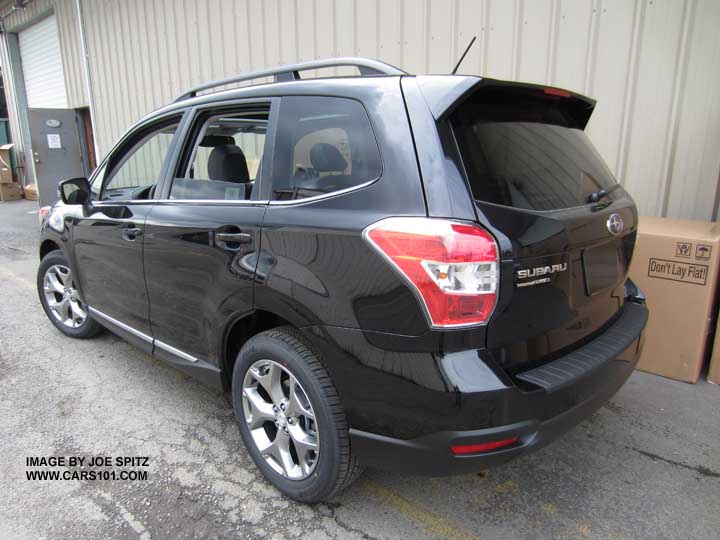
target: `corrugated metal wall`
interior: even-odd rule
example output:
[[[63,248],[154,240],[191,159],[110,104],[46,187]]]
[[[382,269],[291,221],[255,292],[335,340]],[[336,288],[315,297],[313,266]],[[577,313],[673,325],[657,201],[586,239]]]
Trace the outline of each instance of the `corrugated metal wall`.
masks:
[[[16,33],[50,14],[55,13],[59,31],[61,51],[68,103],[68,107],[73,108],[83,107],[88,105],[85,89],[85,80],[82,61],[82,57],[78,26],[76,5],[74,1],[68,0],[33,0],[23,9],[16,11],[6,18],[4,22],[7,31]]]
[[[372,56],[416,73],[448,73],[473,34],[479,39],[464,64],[462,72],[563,86],[592,96],[600,101],[589,127],[589,134],[620,181],[632,192],[642,213],[704,219],[717,218],[717,193],[720,164],[720,3],[716,0],[210,0],[201,2],[193,0],[82,0],[96,110],[96,135],[102,155],[135,119],[167,102],[193,84],[239,72],[301,60],[340,55]],[[30,9],[54,4],[60,20],[74,9],[75,0],[36,0]],[[78,56],[78,69],[66,69],[67,78],[75,77],[69,95],[82,95],[81,72]],[[70,38],[61,22],[61,39],[77,49],[77,36]]]

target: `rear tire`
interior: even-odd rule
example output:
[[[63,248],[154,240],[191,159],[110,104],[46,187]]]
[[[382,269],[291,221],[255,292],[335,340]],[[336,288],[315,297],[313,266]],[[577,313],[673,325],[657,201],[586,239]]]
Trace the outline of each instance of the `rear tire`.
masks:
[[[37,274],[37,289],[43,309],[49,319],[56,328],[65,335],[73,338],[84,339],[94,337],[102,330],[102,326],[90,317],[86,304],[79,298],[74,279],[69,263],[61,251],[56,250],[49,253],[42,259]]]
[[[234,368],[232,386],[233,402],[243,441],[255,464],[272,484],[290,498],[304,502],[316,502],[326,500],[344,489],[358,477],[363,470],[359,460],[352,456],[346,418],[335,387],[318,355],[300,332],[291,327],[281,327],[260,333],[246,342],[239,353]]]

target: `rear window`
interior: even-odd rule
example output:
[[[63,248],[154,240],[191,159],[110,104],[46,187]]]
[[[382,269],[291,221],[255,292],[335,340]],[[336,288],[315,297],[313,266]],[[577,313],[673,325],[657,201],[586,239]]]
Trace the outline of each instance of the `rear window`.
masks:
[[[450,119],[474,198],[485,202],[531,210],[552,210],[584,205],[589,195],[600,189],[606,189],[617,183],[583,130],[577,127],[577,111],[565,105],[567,98],[532,94],[528,91],[494,89],[485,92],[481,91],[460,106]]]
[[[294,200],[327,194],[354,187],[378,178],[381,173],[381,161],[375,137],[366,112],[359,102],[343,98],[307,96],[289,96],[282,99],[276,139],[275,158],[273,163],[272,200]]]

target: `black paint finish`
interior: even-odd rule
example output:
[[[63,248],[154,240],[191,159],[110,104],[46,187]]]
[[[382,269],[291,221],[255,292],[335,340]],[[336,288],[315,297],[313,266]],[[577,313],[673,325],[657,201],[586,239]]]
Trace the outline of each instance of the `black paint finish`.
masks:
[[[143,269],[143,249],[145,220],[152,206],[144,203],[103,203],[95,206],[88,216],[78,214],[66,222],[70,229],[74,264],[73,270],[79,281],[78,286],[86,302],[91,306],[147,335],[151,335],[147,294]]]
[[[217,385],[234,359],[224,357],[229,326],[266,313],[297,326],[319,351],[337,387],[357,444],[374,464],[371,448],[418,447],[437,444],[433,451],[445,453],[452,440],[481,440],[521,423],[523,438],[545,422],[555,422],[572,409],[580,420],[617,389],[627,377],[642,345],[642,332],[621,355],[606,360],[598,370],[551,394],[517,379],[514,375],[562,356],[601,335],[629,301],[640,301],[624,288],[637,227],[637,213],[630,197],[620,189],[602,203],[549,212],[532,212],[472,201],[445,112],[453,107],[441,99],[441,86],[452,78],[424,78],[422,89],[412,77],[366,77],[303,81],[257,86],[193,98],[167,107],[144,119],[130,135],[162,115],[187,112],[156,188],[157,200],[102,203],[86,215],[71,205],[55,209],[66,213],[66,231],[60,234],[43,224],[43,239],[55,241],[72,262],[84,298],[93,307],[149,336],[149,348],[158,356],[212,384]],[[260,177],[250,202],[175,201],[167,199],[172,177],[194,116],[209,109],[257,101],[279,103],[285,95],[337,96],[358,100],[367,111],[382,159],[382,176],[355,189],[325,197],[269,203],[271,186]],[[478,222],[495,237],[500,253],[500,285],[497,309],[487,326],[450,330],[431,330],[418,300],[401,277],[364,240],[361,233],[370,224],[390,216],[430,216]],[[548,283],[518,288],[517,270],[566,263],[566,270],[549,275]],[[588,261],[605,260],[596,252],[617,253],[615,273],[604,267],[605,289],[596,290],[597,273],[587,272]],[[605,224],[611,213],[622,215],[625,231],[615,238]],[[476,82],[469,78],[447,87],[461,99]],[[529,449],[549,439],[550,430],[530,444]],[[268,141],[273,138],[273,121],[269,122]],[[272,170],[267,155],[262,167]],[[234,234],[237,242],[218,234]]]
[[[149,298],[153,337],[191,355],[219,365],[218,331],[223,328],[227,320],[237,314],[247,314],[253,311],[253,280],[259,245],[259,233],[265,208],[264,204],[173,203],[169,202],[155,205],[149,215],[146,227],[144,254],[146,283]],[[247,234],[247,240],[226,242],[218,239],[218,233]]]

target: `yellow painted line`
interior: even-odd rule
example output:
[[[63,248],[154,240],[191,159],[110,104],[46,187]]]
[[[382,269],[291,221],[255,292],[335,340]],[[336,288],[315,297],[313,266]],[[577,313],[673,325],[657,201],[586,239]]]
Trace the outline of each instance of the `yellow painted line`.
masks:
[[[7,271],[0,268],[0,276],[16,283],[24,287],[29,289],[34,290],[36,287],[35,283],[28,280],[23,277]]]
[[[435,536],[443,539],[452,540],[471,540],[477,537],[456,527],[448,520],[433,513],[423,506],[415,502],[405,498],[397,494],[387,487],[369,480],[365,482],[365,487],[375,498],[379,499],[414,522],[418,524]]]
[[[542,505],[541,508],[546,514],[556,514],[557,512],[557,508],[555,504],[551,502],[549,502]]]
[[[507,493],[512,492],[517,490],[517,486],[515,482],[511,480],[508,480],[500,484],[499,483],[495,488],[496,493]]]

